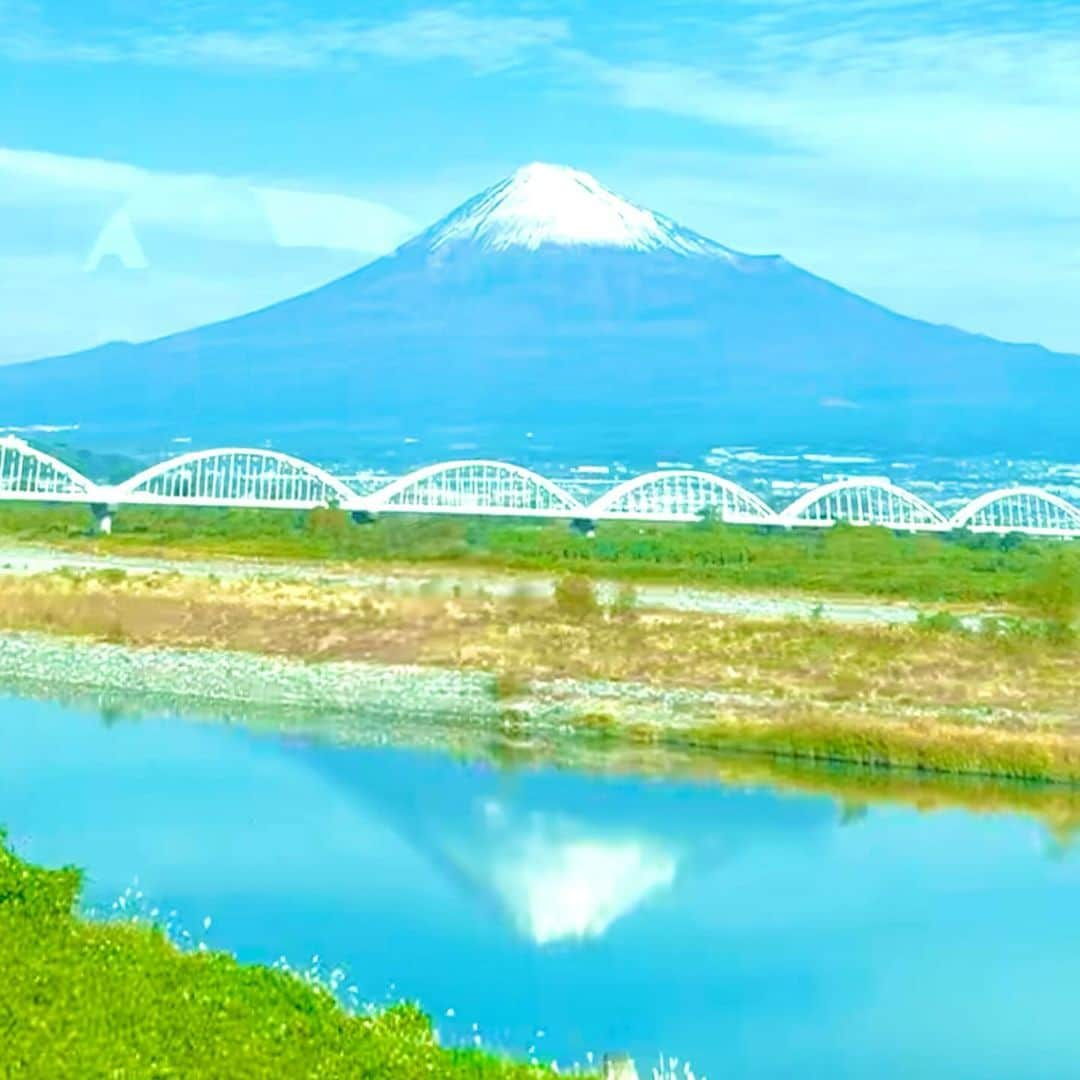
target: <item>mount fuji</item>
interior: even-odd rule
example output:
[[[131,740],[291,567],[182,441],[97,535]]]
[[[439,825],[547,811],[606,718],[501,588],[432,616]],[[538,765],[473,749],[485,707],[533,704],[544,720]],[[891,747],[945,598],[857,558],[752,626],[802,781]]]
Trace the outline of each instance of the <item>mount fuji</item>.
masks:
[[[774,256],[743,255],[617,197],[586,173],[534,163],[485,191],[391,254],[312,292],[241,317],[142,344],[111,344],[85,352],[0,368],[0,425],[77,425],[89,440],[143,446],[181,434],[199,443],[266,442],[323,456],[418,440],[425,457],[464,438],[478,453],[513,454],[511,441],[530,431],[568,456],[610,454],[625,458],[700,455],[717,442],[866,444],[878,439],[898,449],[1080,451],[1074,416],[1080,388],[1080,360],[1031,345],[1013,345],[900,316]]]

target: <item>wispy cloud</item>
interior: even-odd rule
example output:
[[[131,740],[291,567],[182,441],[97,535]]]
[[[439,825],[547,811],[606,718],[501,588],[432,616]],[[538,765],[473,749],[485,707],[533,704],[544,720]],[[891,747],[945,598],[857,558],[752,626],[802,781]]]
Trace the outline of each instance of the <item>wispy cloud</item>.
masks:
[[[1080,327],[1068,298],[1080,285],[1080,56],[1080,6],[1055,0],[935,4],[896,0],[734,0],[725,21],[706,18],[698,4],[677,3],[688,47],[676,54],[669,42],[642,50],[626,47],[616,56],[576,55],[582,78],[624,109],[697,122],[696,158],[654,154],[654,196],[691,213],[694,224],[737,246],[781,251],[818,271],[905,311],[1010,338],[1038,339],[1062,348],[1080,348]]]
[[[8,202],[36,197],[51,202],[59,192],[75,190],[85,193],[112,195],[133,190],[150,174],[136,166],[89,157],[79,157],[6,147],[0,147],[0,175],[5,181],[0,187],[0,201]]]
[[[1080,39],[1080,11],[1069,17],[1062,7],[1059,28],[1051,33],[1032,27],[935,30],[902,28],[888,21],[868,27],[840,24],[831,28],[780,25],[747,40],[714,64],[583,60],[590,76],[624,107],[692,118],[727,128],[742,128],[766,139],[774,150],[809,159],[852,175],[927,184],[992,187],[1006,203],[1028,202],[1036,192],[1065,202],[1080,194]],[[863,4],[863,20],[873,5]]]
[[[376,201],[304,188],[303,183],[265,182],[250,178],[151,171],[126,163],[0,147],[0,279],[5,285],[0,303],[0,363],[77,349],[120,338],[140,340],[239,314],[322,284],[393,248],[416,230],[410,218]],[[66,313],[62,320],[50,315],[59,309]]]
[[[127,163],[19,149],[0,147],[0,208],[49,208],[66,203],[100,207],[109,214],[121,210],[138,222],[228,240],[231,229],[257,218],[266,229],[268,241],[284,247],[321,247],[370,255],[388,251],[416,231],[413,221],[395,209],[375,201],[337,193],[306,190],[299,185],[201,173],[172,173],[148,170]]]
[[[360,32],[357,36],[357,49],[396,59],[413,60],[458,59],[479,70],[499,70],[511,67],[527,56],[567,41],[570,35],[569,25],[563,19],[520,16],[471,15],[466,9],[449,8],[418,11],[397,22],[388,23]]]
[[[0,44],[0,50],[10,59],[41,62],[128,63],[163,66],[277,70],[302,70],[353,66],[373,57],[412,62],[448,60],[459,62],[482,74],[510,69],[569,39],[569,26],[560,18],[480,13],[466,6],[422,8],[396,19],[378,22],[349,19],[325,20],[290,20],[265,17],[236,26],[192,25],[190,20],[165,23],[147,22],[122,31],[97,31],[74,41],[27,17],[10,27]]]

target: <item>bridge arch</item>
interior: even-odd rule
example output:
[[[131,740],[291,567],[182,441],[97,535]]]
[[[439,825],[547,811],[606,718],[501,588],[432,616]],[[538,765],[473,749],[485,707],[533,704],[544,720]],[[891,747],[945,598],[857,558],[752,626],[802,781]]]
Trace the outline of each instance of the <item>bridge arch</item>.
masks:
[[[736,483],[710,473],[693,470],[662,470],[641,475],[623,482],[607,491],[585,509],[589,519],[624,519],[670,521],[694,521],[711,508],[717,510],[723,521],[733,523],[777,524],[777,514],[760,498]]]
[[[324,470],[306,461],[277,451],[245,448],[220,448],[184,454],[161,462],[135,475],[114,490],[119,502],[129,503],[296,509],[307,509],[334,504],[349,508],[359,502],[356,492]]]
[[[867,477],[844,479],[821,485],[807,492],[782,511],[779,517],[784,525],[829,527],[841,521],[861,526],[871,525],[894,529],[930,531],[948,529],[948,522],[940,512],[917,496],[895,485],[888,478]]]
[[[411,512],[461,514],[480,512],[498,516],[585,517],[587,512],[576,498],[548,479],[526,468],[494,460],[479,459],[446,462],[424,467],[394,481],[368,498],[366,508],[376,512]]]
[[[996,533],[1021,532],[1033,535],[1069,537],[1080,536],[1080,509],[1059,496],[1036,487],[1018,486],[991,491],[971,501],[954,516],[950,523],[953,528]]]
[[[0,499],[64,501],[93,501],[98,487],[91,480],[53,456],[32,446],[14,435],[0,436]]]

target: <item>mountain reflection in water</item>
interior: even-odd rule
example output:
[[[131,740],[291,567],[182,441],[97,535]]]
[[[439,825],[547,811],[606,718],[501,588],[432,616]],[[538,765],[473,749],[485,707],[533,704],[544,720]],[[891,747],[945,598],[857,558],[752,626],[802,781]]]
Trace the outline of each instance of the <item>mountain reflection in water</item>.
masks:
[[[596,938],[652,894],[723,860],[726,853],[761,830],[790,835],[792,830],[827,829],[833,817],[827,804],[811,807],[731,793],[717,815],[718,789],[672,791],[663,784],[637,785],[562,772],[555,786],[545,773],[505,773],[484,764],[463,764],[438,755],[425,755],[411,762],[407,782],[377,754],[347,753],[314,745],[296,750],[304,762],[329,779],[357,805],[369,807],[438,872],[484,906],[504,912],[520,934],[540,945],[566,939]]]
[[[627,1050],[646,1063],[662,1051],[688,1058],[709,1076],[970,1077],[1074,1076],[1080,1042],[1072,1013],[1080,970],[1080,867],[1069,846],[1080,797],[1075,792],[821,770],[710,758],[675,760],[671,775],[648,774],[659,758],[626,755],[614,744],[557,764],[524,760],[511,769],[442,752],[334,745],[173,716],[102,720],[88,708],[8,697],[0,702],[0,820],[19,852],[46,865],[73,862],[87,869],[87,902],[105,907],[135,879],[151,902],[195,928],[212,915],[208,943],[251,961],[342,965],[365,1000],[417,999],[433,1014],[444,1040],[472,1039],[474,1022],[486,1044],[569,1063],[591,1052]]]

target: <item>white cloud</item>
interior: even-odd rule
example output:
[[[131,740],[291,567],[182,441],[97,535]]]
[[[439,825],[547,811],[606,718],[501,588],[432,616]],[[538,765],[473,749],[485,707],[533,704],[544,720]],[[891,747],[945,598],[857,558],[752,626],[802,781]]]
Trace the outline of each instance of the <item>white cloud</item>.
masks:
[[[1080,50],[1080,37],[1067,49],[1051,45],[1040,54],[1033,43],[1017,48],[1013,67],[996,82],[991,61],[981,76],[962,77],[963,51],[928,42],[909,43],[909,49],[883,49],[877,57],[864,53],[866,67],[820,66],[816,62],[782,73],[773,71],[767,85],[738,72],[656,63],[615,65],[593,62],[589,71],[618,104],[631,108],[664,112],[755,132],[791,153],[828,156],[838,165],[896,175],[941,176],[965,183],[975,174],[994,183],[1049,181],[1076,190],[1075,168],[1080,159],[1080,68],[1070,62]],[[1029,62],[1039,75],[1025,76],[1017,68]],[[977,44],[968,43],[969,51],[980,52]],[[940,73],[951,64],[948,78]]]
[[[676,208],[692,225],[734,247],[780,252],[822,274],[907,313],[1017,340],[1039,340],[1061,349],[1080,351],[1080,316],[1068,299],[1080,286],[1080,43],[1080,8],[1035,0],[1029,6],[956,3],[946,18],[939,7],[904,3],[775,3],[743,4],[746,14],[723,23],[724,42],[708,39],[673,63],[661,56],[613,61],[579,54],[574,58],[583,79],[624,108],[700,121],[697,153],[633,154],[628,161],[653,204]]]
[[[109,208],[109,217],[100,221],[103,229],[114,212],[122,210],[135,227],[160,226],[225,240],[243,239],[264,228],[272,242],[284,247],[319,247],[350,251],[369,256],[390,250],[417,230],[407,216],[384,204],[347,195],[261,184],[247,179],[211,175],[154,172],[125,163],[0,147],[0,207],[38,209],[73,201]]]
[[[379,22],[350,19],[326,20],[275,20],[264,16],[239,27],[199,26],[145,22],[121,31],[102,31],[77,41],[57,34],[36,21],[0,37],[0,54],[19,61],[99,63],[138,63],[162,66],[207,67],[296,70],[354,66],[367,58],[378,57],[410,62],[456,60],[481,73],[506,70],[569,38],[569,24],[557,18],[479,13],[466,5],[417,9],[400,18]]]
[[[419,10],[398,21],[384,24],[359,32],[353,41],[357,50],[396,59],[417,61],[450,58],[459,60],[478,70],[490,71],[506,69],[538,51],[560,44],[569,38],[569,26],[561,19],[518,16],[479,16],[460,8]]]
[[[323,284],[392,249],[416,231],[411,220],[386,205],[352,196],[212,175],[152,172],[129,164],[0,147],[0,328],[0,363],[85,348],[110,340],[143,340],[242,313]],[[64,310],[65,319],[47,317],[56,310]]]
[[[1080,145],[1080,7],[1060,0],[1029,0],[1026,4],[957,0],[947,8],[905,0],[741,0],[730,19],[697,19],[690,46],[677,54],[665,47],[614,60],[581,54],[572,57],[585,80],[602,87],[618,105],[704,121],[729,131],[742,129],[760,141],[742,154],[756,157],[781,152],[794,159],[813,160],[858,176],[966,185],[976,178],[1000,197],[1027,199],[1034,188],[1076,198]]]
[[[282,247],[318,247],[327,249],[379,253],[391,250],[416,231],[410,219],[380,204],[350,196],[266,187],[254,187],[254,191],[267,215],[276,243]]]
[[[76,190],[89,194],[115,194],[133,190],[148,174],[135,166],[92,158],[70,156],[29,150],[0,147],[0,176],[5,181],[0,186],[0,199],[28,198],[35,194],[46,200],[54,198],[58,190]]]

